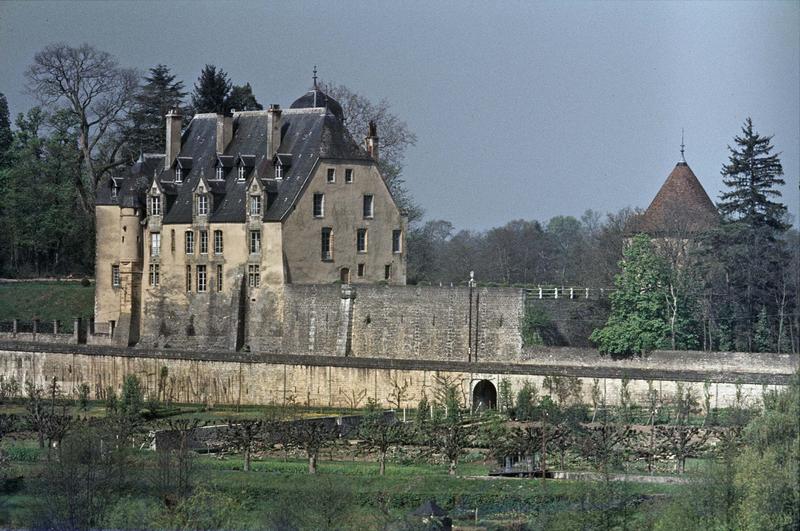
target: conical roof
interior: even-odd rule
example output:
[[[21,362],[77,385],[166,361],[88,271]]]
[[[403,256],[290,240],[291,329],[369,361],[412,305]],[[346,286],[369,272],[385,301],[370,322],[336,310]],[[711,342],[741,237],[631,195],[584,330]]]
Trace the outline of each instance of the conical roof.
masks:
[[[653,234],[666,235],[676,235],[706,231],[718,225],[719,221],[718,211],[701,184],[687,163],[681,160],[675,167],[641,218],[639,224],[639,230]]]
[[[315,85],[312,89],[294,101],[289,108],[293,109],[314,108],[326,108],[332,112],[338,119],[343,120],[343,110],[341,106],[337,101],[320,90]]]

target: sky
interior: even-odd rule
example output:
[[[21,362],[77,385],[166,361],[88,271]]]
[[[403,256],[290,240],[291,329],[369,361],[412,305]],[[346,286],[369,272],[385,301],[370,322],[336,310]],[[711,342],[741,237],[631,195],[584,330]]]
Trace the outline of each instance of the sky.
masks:
[[[430,219],[447,219],[460,229],[484,230],[518,218],[545,221],[556,215],[580,216],[587,208],[606,214],[628,206],[646,208],[680,157],[681,128],[685,130],[686,159],[714,202],[723,188],[719,169],[727,160],[727,148],[749,115],[759,133],[772,135],[786,174],[782,197],[796,220],[800,206],[800,2],[557,2],[377,1],[195,2],[0,2],[0,91],[6,95],[13,115],[36,103],[24,90],[24,72],[36,52],[51,42],[88,43],[115,55],[122,65],[144,70],[163,62],[190,88],[206,63],[222,67],[236,84],[250,82],[260,103],[287,106],[310,87],[313,65],[318,65],[320,77],[376,100],[384,98],[417,136],[419,142],[408,150],[404,174],[409,190]]]

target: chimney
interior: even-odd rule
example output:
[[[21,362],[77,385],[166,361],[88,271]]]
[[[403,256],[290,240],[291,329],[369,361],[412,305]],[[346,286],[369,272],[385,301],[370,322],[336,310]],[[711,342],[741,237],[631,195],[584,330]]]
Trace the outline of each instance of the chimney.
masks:
[[[368,126],[368,135],[365,139],[365,149],[374,160],[377,161],[379,157],[379,151],[378,142],[379,138],[377,135],[377,126],[375,122],[371,120]]]
[[[216,151],[218,155],[224,153],[225,149],[232,139],[232,127],[233,117],[228,115],[220,114],[216,114]]]
[[[172,165],[179,153],[181,148],[182,115],[178,109],[171,109],[166,116],[166,134],[165,169],[169,169]]]
[[[282,111],[279,104],[271,104],[268,109],[268,136],[267,141],[268,153],[270,161],[278,151],[281,141],[281,119]]]

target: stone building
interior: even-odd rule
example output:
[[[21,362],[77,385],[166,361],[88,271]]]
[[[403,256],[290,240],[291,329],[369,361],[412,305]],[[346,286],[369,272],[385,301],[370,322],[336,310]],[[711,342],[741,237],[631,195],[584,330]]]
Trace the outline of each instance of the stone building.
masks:
[[[95,323],[100,328],[107,325],[116,345],[135,344],[141,336],[169,335],[171,326],[178,326],[189,335],[195,326],[234,326],[237,316],[288,284],[375,283],[406,284],[405,236],[407,219],[395,203],[377,165],[378,137],[373,123],[363,146],[357,144],[346,129],[341,105],[317,88],[316,84],[286,110],[272,104],[268,110],[194,115],[185,127],[181,114],[174,110],[166,116],[166,153],[142,155],[124,176],[111,178],[99,186],[96,202],[97,233]]]

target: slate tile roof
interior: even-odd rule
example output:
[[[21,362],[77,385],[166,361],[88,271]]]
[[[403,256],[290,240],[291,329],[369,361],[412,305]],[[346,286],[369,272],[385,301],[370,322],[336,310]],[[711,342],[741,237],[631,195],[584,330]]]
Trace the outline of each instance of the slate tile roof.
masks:
[[[639,219],[636,225],[637,231],[641,231],[656,235],[684,233],[688,234],[701,232],[717,226],[719,222],[719,216],[718,211],[688,164],[684,162],[679,162],[672,171],[647,209]]]

